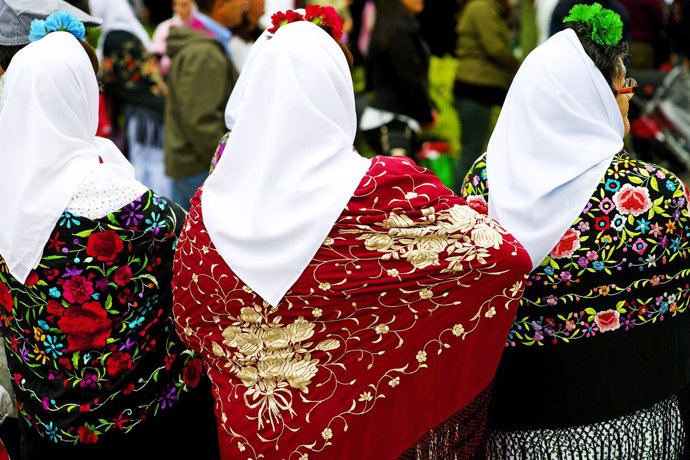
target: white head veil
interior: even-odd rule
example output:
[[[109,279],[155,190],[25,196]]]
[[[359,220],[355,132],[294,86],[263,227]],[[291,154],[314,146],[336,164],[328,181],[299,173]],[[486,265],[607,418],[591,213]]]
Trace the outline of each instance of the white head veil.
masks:
[[[132,7],[127,0],[89,0],[89,5],[92,13],[104,20],[101,26],[101,34],[98,47],[100,52],[102,53],[103,44],[108,33],[112,31],[126,31],[136,36],[147,50],[151,51],[152,47],[152,42],[148,34],[136,15]]]
[[[244,67],[229,103],[229,124],[234,124],[223,158],[204,186],[202,205],[205,225],[220,254],[239,278],[272,305],[276,305],[304,271],[353,194],[369,167],[369,160],[362,158],[353,149],[356,126],[353,86],[348,65],[341,49],[324,30],[304,20],[281,27],[272,38],[261,40]]]
[[[113,143],[106,139],[95,137],[98,120],[98,86],[93,67],[84,49],[73,36],[65,32],[54,32],[25,48],[15,56],[7,73],[3,97],[4,106],[0,116],[0,193],[5,199],[0,200],[0,254],[6,262],[12,275],[21,282],[25,281],[29,273],[39,262],[46,244],[61,214],[67,207],[74,192],[87,175],[99,165],[99,158],[117,168],[123,176],[134,177],[133,169]]]
[[[623,148],[624,127],[621,114],[610,86],[592,60],[588,57],[574,31],[568,29],[555,35],[528,56],[513,81],[487,149],[487,174],[489,182],[489,213],[526,248],[535,267],[541,264],[584,208],[615,155]]]

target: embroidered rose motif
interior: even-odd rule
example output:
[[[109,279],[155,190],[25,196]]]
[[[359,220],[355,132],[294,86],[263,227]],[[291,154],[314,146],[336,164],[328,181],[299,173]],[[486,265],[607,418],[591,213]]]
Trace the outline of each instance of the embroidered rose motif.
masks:
[[[471,195],[466,198],[467,203],[472,209],[481,214],[488,215],[488,205],[484,197],[480,195]]]
[[[115,352],[107,358],[106,363],[105,362],[108,375],[116,377],[123,373],[132,368],[132,360],[130,355],[126,353],[120,352]]]
[[[187,363],[187,365],[183,368],[182,375],[183,380],[186,385],[192,388],[196,388],[201,378],[203,366],[202,360],[198,358],[194,358]]]
[[[119,286],[125,286],[130,281],[132,277],[132,273],[131,268],[127,265],[126,265],[119,268],[114,272],[113,277],[113,281]]]
[[[64,283],[64,298],[69,302],[73,304],[81,304],[89,301],[94,293],[93,283],[82,276],[73,276]]]
[[[595,317],[595,322],[601,332],[613,331],[620,328],[620,313],[615,310],[605,310],[607,311],[598,312]]]
[[[471,230],[475,225],[477,218],[477,214],[473,209],[468,206],[461,206],[455,205],[448,211],[449,217],[449,224],[447,228],[449,232],[456,232],[465,233]]]
[[[368,250],[375,251],[384,251],[388,249],[393,245],[394,241],[389,235],[385,234],[375,234],[367,238],[365,242],[365,246]]]
[[[102,262],[112,262],[123,249],[124,246],[122,241],[118,236],[116,232],[112,230],[108,230],[103,232],[96,232],[91,234],[88,239],[86,250],[87,255],[93,257]]]
[[[107,338],[111,336],[112,322],[108,317],[105,310],[96,302],[91,302],[83,305],[83,307],[69,307],[65,312],[58,322],[58,326],[67,337],[68,345],[68,351],[92,350],[105,347]]]
[[[648,211],[652,205],[648,189],[645,187],[637,187],[630,184],[624,184],[621,188],[613,197],[613,200],[621,214],[630,214],[634,216],[638,216]]]
[[[553,249],[550,256],[554,259],[566,258],[571,257],[574,252],[580,248],[580,232],[572,228],[569,228],[554,249]]]
[[[8,287],[4,283],[0,282],[0,305],[8,312],[6,313],[11,313],[14,306],[14,302]]]
[[[499,249],[503,241],[502,235],[499,232],[485,224],[479,224],[471,231],[471,238],[477,247],[486,249],[490,248]]]
[[[80,442],[84,444],[94,444],[98,442],[98,436],[94,433],[88,428],[84,426],[80,426],[77,430],[79,437]]]
[[[51,315],[56,317],[60,317],[63,316],[65,310],[63,306],[58,302],[54,300],[49,300],[47,303],[46,308],[47,312]]]
[[[31,287],[29,286],[34,286],[39,280],[38,274],[33,270],[32,270],[29,274],[25,282],[25,285]]]

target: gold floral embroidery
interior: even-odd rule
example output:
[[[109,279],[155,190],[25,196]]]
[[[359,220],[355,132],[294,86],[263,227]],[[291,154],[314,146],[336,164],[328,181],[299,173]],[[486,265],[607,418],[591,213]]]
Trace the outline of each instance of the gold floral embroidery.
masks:
[[[282,324],[280,315],[269,318],[271,313],[257,307],[242,307],[238,318],[222,331],[223,343],[212,342],[212,350],[215,356],[228,359],[224,366],[237,376],[247,389],[245,396],[245,400],[249,408],[257,409],[258,429],[262,429],[267,422],[273,427],[282,422],[285,413],[295,415],[292,405],[293,389],[308,395],[311,382],[318,372],[319,359],[312,358],[311,353],[316,350],[326,352],[340,348],[340,342],[335,339],[326,339],[315,345],[308,341],[314,334],[315,324],[301,317],[287,325]]]
[[[388,231],[365,232],[358,237],[368,250],[384,253],[381,260],[405,260],[418,269],[440,264],[439,257],[443,252],[447,254],[448,267],[441,271],[445,273],[462,271],[467,268],[466,264],[474,260],[484,265],[489,257],[489,249],[499,249],[503,241],[503,230],[488,217],[477,213],[468,206],[456,205],[437,217],[432,207],[423,211],[426,222],[415,222],[407,216],[393,213],[380,224]],[[390,276],[398,276],[398,271],[390,270],[386,273]],[[429,293],[425,291],[421,296],[427,300]],[[346,233],[359,233],[357,229]]]

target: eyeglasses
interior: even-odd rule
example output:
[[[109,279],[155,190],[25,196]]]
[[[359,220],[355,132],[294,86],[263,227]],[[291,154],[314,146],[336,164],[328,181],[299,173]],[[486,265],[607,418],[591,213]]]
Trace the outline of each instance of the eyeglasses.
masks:
[[[631,96],[635,94],[638,87],[637,81],[633,78],[625,78],[625,82],[623,87],[614,90],[616,95],[626,94],[630,94]]]

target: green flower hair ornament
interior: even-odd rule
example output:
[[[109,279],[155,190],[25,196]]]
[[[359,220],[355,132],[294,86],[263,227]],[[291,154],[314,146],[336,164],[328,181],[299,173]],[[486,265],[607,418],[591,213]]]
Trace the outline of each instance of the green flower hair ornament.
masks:
[[[611,10],[603,8],[598,2],[591,5],[576,5],[571,9],[568,17],[563,20],[564,23],[573,22],[582,22],[592,27],[592,40],[598,44],[607,46],[616,45],[621,41],[622,37],[623,24],[618,14]]]

